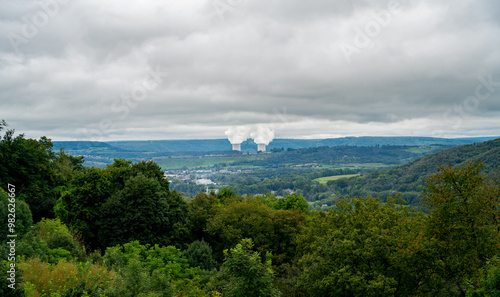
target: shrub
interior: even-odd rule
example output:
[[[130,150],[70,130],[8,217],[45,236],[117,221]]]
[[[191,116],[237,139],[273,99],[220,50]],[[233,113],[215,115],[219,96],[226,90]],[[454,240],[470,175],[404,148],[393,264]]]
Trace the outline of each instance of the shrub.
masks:
[[[35,225],[34,235],[47,243],[48,248],[52,249],[56,249],[60,248],[65,250],[69,252],[71,256],[79,259],[80,260],[84,260],[86,255],[85,250],[83,246],[78,240],[75,234],[70,231],[66,225],[65,225],[58,219],[43,219]]]
[[[23,272],[23,278],[24,282],[20,284],[30,293],[26,296],[56,296],[58,293],[62,296],[75,296],[75,292],[88,292],[90,295],[104,293],[108,290],[111,290],[116,283],[116,273],[107,269],[101,265],[81,262],[77,263],[62,260],[55,264],[40,261],[40,258],[31,258],[26,260],[22,260],[18,265]]]

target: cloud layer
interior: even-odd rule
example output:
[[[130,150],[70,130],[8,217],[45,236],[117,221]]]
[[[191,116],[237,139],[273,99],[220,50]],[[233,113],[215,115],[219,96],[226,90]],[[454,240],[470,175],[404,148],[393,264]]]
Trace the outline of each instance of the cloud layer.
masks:
[[[36,138],[45,135],[56,140],[183,139],[188,138],[225,138],[224,132],[231,126],[260,125],[274,130],[277,137],[317,138],[355,135],[500,136],[500,2],[491,0],[431,1],[394,0],[380,1],[315,0],[265,1],[225,0],[203,1],[96,1],[42,0],[38,1],[0,1],[0,106],[0,117],[19,131]]]

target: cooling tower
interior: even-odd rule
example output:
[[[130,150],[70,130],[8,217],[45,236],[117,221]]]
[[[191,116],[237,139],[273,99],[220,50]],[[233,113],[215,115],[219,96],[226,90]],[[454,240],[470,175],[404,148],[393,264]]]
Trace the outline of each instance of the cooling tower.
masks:
[[[266,150],[266,145],[261,143],[257,144],[258,146],[257,151],[265,152]]]
[[[241,151],[241,143],[236,143],[232,144],[232,150],[237,151]]]

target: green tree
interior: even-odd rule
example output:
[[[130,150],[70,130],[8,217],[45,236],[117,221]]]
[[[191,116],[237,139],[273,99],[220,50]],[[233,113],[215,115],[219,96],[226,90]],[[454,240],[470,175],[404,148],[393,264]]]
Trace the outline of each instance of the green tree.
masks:
[[[441,284],[436,288],[436,292],[446,292],[465,296],[468,282],[478,286],[480,270],[489,259],[499,252],[500,248],[499,227],[500,229],[499,208],[500,187],[494,184],[490,184],[481,171],[482,164],[477,161],[465,164],[460,168],[447,167],[441,166],[441,171],[425,181],[427,185],[425,189],[423,204],[430,210],[430,216],[425,231],[425,235],[432,243],[431,247],[436,252],[435,267],[436,274],[441,280]]]
[[[13,284],[9,279],[11,274],[5,273],[11,269],[10,265],[11,263],[6,261],[5,258],[0,261],[0,269],[6,272],[2,272],[2,276],[0,279],[0,296],[11,297],[25,297],[25,291],[23,287],[19,285],[23,280],[22,275],[22,271],[16,266],[15,280]],[[8,286],[14,285],[14,289]]]
[[[244,239],[235,247],[224,251],[225,256],[225,260],[221,267],[219,277],[218,289],[223,292],[223,296],[234,297],[251,297],[280,296],[279,291],[273,285],[273,272],[271,266],[270,254],[266,254],[266,258],[263,263],[259,252],[252,251],[253,243],[251,239]]]
[[[216,263],[214,259],[212,254],[212,250],[210,246],[207,242],[203,241],[199,241],[197,240],[190,244],[188,249],[184,253],[185,257],[188,259],[189,263],[192,267],[199,267],[205,270],[211,270],[215,267]]]
[[[55,158],[53,164],[56,184],[63,190],[75,176],[77,172],[83,172],[84,170],[83,162],[84,156],[73,156],[68,154],[61,148],[59,152],[55,154]]]
[[[38,223],[37,223],[34,229],[34,236],[42,240],[47,243],[47,247],[52,250],[58,249],[62,249],[68,252],[71,256],[80,260],[80,261],[84,261],[86,256],[86,252],[84,247],[75,234],[71,232],[67,226],[62,223],[59,219],[43,219]]]
[[[395,199],[388,199],[388,203],[381,203],[380,199],[369,198],[350,198],[338,201],[333,209],[327,213],[319,212],[315,214],[299,238],[299,249],[303,255],[299,263],[303,272],[298,285],[299,289],[311,296],[391,296],[398,295],[404,273],[393,261],[393,256],[398,250],[400,224],[412,215],[407,207],[397,204]]]
[[[136,257],[132,258],[128,264],[120,270],[120,274],[121,278],[115,292],[116,296],[131,297],[139,296],[140,297],[144,296],[173,297],[174,293],[169,277],[156,270],[150,272],[142,265]]]
[[[175,288],[175,297],[208,297],[212,296],[202,288],[199,277],[191,279],[187,279],[175,280],[174,279],[173,284]]]
[[[33,224],[32,214],[26,202],[21,198],[16,198],[16,192],[14,191],[8,193],[0,188],[0,219],[2,226],[0,229],[0,234],[2,241],[7,238],[8,230],[8,219],[14,219],[13,224],[14,226],[12,235],[14,234],[21,238],[30,230]],[[10,212],[10,210],[14,210],[14,213]]]
[[[241,197],[238,196],[232,189],[228,188],[222,188],[217,195],[217,197],[222,204],[229,204],[236,201],[241,201]]]
[[[306,199],[299,195],[293,194],[281,199],[277,199],[277,200],[274,207],[277,209],[290,210],[299,209],[305,213],[307,213],[309,205]]]
[[[181,195],[181,194],[174,190],[175,191],[170,191],[168,197],[169,208],[167,212],[169,219],[170,225],[170,229],[168,239],[171,245],[175,245],[179,248],[185,247],[188,242],[190,242],[191,235],[190,232],[190,211],[189,207],[187,203]]]
[[[247,201],[235,202],[220,209],[219,212],[208,221],[206,231],[213,236],[216,244],[213,246],[217,260],[221,258],[222,251],[235,245],[241,240],[245,238],[251,238],[255,244],[258,251],[263,252],[267,251],[272,252],[274,262],[275,260],[277,265],[287,261],[291,261],[295,253],[295,246],[294,239],[305,221],[305,214],[299,210],[290,211],[278,210],[273,210],[266,205],[259,201],[254,199],[250,199]]]
[[[16,195],[24,200],[29,206],[35,223],[39,221],[43,218],[54,218],[54,207],[61,192],[67,184],[72,178],[75,172],[83,170],[83,157],[75,157],[67,155],[61,150],[58,154],[54,153],[52,149],[53,145],[50,139],[42,136],[39,140],[31,139],[26,139],[23,134],[15,135],[15,130],[7,130],[2,138],[0,135],[0,187],[8,191],[7,186],[9,183],[16,187]],[[0,132],[7,125],[4,121],[0,121]]]
[[[478,289],[474,288],[470,290],[467,294],[468,297],[487,297],[491,296],[493,297],[500,296],[500,257],[496,256],[487,262],[487,264],[484,269],[484,274],[480,281],[482,287]]]
[[[15,185],[17,196],[24,199],[30,206],[34,221],[38,222],[42,217],[53,218],[54,214],[53,210],[58,194],[55,190],[56,183],[54,179],[54,169],[52,165],[55,155],[52,150],[52,144],[50,140],[44,137],[39,140],[29,139],[25,139],[23,134],[14,137],[15,130],[7,130],[3,138],[0,138],[0,186],[7,191],[7,184]]]
[[[190,278],[196,276],[199,270],[198,268],[191,268],[182,251],[173,246],[168,246],[162,247],[156,244],[153,246],[140,244],[139,241],[133,241],[125,244],[107,248],[103,259],[107,265],[117,271],[123,269],[135,259],[140,263],[140,266],[145,268],[147,272],[151,273],[156,270],[160,271],[169,277],[169,279],[177,279]]]
[[[143,243],[151,243],[155,242],[164,245],[169,243],[168,235],[171,233],[171,225],[169,221],[168,212],[169,206],[167,198],[168,194],[160,185],[156,180],[147,178],[140,173],[126,181],[123,189],[111,197],[103,204],[101,216],[99,223],[99,241],[102,246],[113,246],[117,244],[122,244],[134,240],[138,240]]]
[[[203,239],[206,237],[209,242],[210,238],[205,231],[207,223],[219,210],[219,199],[213,194],[208,195],[204,193],[198,193],[190,203],[189,205],[190,213],[191,233],[195,239]]]
[[[97,168],[87,168],[84,172],[77,174],[70,184],[69,190],[64,192],[58,201],[55,210],[57,216],[61,221],[77,230],[81,235],[85,243],[93,249],[98,248],[104,248],[97,239],[97,235],[100,229],[99,222],[101,215],[103,205],[112,194],[113,192],[110,170],[106,170]]]
[[[76,229],[82,236],[85,242],[93,249],[103,249],[108,246],[125,243],[134,240],[139,240],[143,243],[176,244],[181,245],[188,240],[189,232],[189,209],[187,204],[177,192],[170,192],[168,181],[163,178],[163,172],[159,166],[152,162],[140,162],[133,164],[129,161],[116,159],[113,164],[104,169],[90,168],[76,174],[71,183],[68,191],[64,192],[56,207],[56,213],[61,220]]]
[[[189,266],[188,259],[183,255],[182,251],[173,246],[160,247],[159,245],[150,246],[149,244],[142,245],[137,241],[133,241],[125,244],[107,248],[103,259],[107,266],[113,269],[119,273],[122,278],[121,284],[116,292],[118,296],[150,296],[146,294],[152,294],[152,296],[174,296],[173,280],[177,285],[186,284],[197,285],[199,273],[199,268],[193,268]],[[205,296],[200,288],[192,288],[191,292],[195,292],[201,296]],[[185,292],[190,290],[179,288],[179,291]]]

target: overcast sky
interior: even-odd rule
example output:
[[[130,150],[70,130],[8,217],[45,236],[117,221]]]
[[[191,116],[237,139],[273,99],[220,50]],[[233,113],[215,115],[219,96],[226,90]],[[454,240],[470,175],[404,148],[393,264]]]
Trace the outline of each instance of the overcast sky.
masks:
[[[0,119],[5,119],[11,127],[33,138],[44,136],[57,140],[192,139],[225,138],[224,132],[232,126],[259,125],[273,128],[277,138],[320,138],[350,136],[391,136],[396,135],[450,137],[473,136],[500,136],[500,4],[498,0],[401,1],[385,0],[171,0],[128,1],[108,0],[0,0]]]

